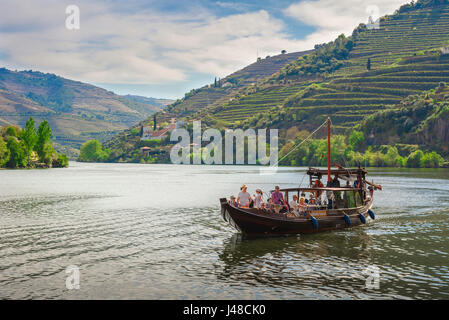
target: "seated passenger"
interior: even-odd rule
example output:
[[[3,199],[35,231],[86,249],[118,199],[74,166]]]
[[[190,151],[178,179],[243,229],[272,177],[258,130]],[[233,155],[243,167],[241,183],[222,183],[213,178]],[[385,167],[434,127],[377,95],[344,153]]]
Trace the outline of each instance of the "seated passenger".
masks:
[[[299,214],[304,216],[308,216],[307,209],[308,205],[305,201],[306,199],[302,197],[301,197],[299,201],[298,210]]]
[[[256,194],[254,196],[254,207],[258,209],[261,209],[263,206],[263,194],[262,190],[258,189],[256,189]]]
[[[298,197],[297,195],[293,195],[293,201],[290,203],[291,211],[296,217],[299,217],[299,208]]]
[[[271,198],[268,198],[267,203],[265,206],[265,209],[271,212],[273,211],[273,203]]]
[[[307,205],[308,201],[308,199],[307,201],[306,196],[304,192],[301,194],[301,198],[304,198],[304,201]]]
[[[233,206],[237,207],[236,197],[232,195],[230,198],[229,204],[233,205]]]
[[[315,198],[313,194],[310,195],[309,205],[316,205],[316,201]]]

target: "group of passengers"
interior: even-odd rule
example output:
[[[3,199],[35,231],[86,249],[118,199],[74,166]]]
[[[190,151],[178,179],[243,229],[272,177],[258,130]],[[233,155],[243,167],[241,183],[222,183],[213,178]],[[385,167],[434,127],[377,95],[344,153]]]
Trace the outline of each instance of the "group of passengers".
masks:
[[[306,198],[306,194],[303,192],[298,200],[298,195],[293,195],[293,201],[284,198],[284,194],[280,190],[279,186],[276,186],[270,197],[265,202],[263,191],[260,189],[256,189],[256,192],[252,197],[247,190],[247,186],[243,184],[237,197],[231,196],[230,203],[237,207],[262,209],[268,212],[280,213],[287,214],[287,216],[296,217],[307,215],[307,209],[311,207],[319,207],[323,205],[326,206],[326,201],[322,202],[320,196],[316,193],[311,193],[309,199]]]
[[[280,190],[279,186],[277,186],[265,203],[264,199],[264,195],[261,189],[256,189],[256,192],[252,197],[247,190],[247,186],[245,184],[241,186],[240,191],[237,197],[231,196],[230,203],[237,207],[262,209],[268,212],[283,213],[293,217],[307,216],[308,209],[335,209],[340,207],[349,208],[354,207],[361,203],[361,198],[359,193],[351,192],[344,192],[342,197],[342,192],[337,190],[326,190],[326,200],[322,201],[321,197],[323,190],[315,190],[310,193],[309,200],[303,190],[300,197],[296,194],[292,196],[293,201],[288,201]],[[326,187],[331,188],[340,188],[340,183],[339,178],[346,180],[345,188],[351,188],[350,181],[347,177],[339,177],[337,173],[327,184]],[[320,175],[311,186],[313,188],[324,188]],[[356,188],[361,188],[362,181],[359,176],[352,187]]]

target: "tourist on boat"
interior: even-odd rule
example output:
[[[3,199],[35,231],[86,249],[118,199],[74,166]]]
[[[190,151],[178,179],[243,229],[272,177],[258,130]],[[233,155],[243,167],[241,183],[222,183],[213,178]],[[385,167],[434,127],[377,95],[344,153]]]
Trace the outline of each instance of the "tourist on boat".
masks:
[[[339,191],[335,191],[334,193],[333,206],[334,208],[338,208],[340,206],[341,200],[341,192]],[[334,178],[331,183],[331,187],[336,188],[341,188],[338,174],[335,174]]]
[[[240,207],[249,207],[251,202],[251,196],[247,191],[247,187],[245,184],[241,186],[240,190],[241,190],[238,195],[237,202]]]
[[[295,215],[293,216],[299,217],[299,208],[298,197],[297,195],[293,195],[293,200],[294,201],[290,202],[291,212]]]
[[[362,188],[362,181],[360,176],[357,176],[357,179],[354,183],[354,188]]]
[[[250,197],[250,202],[248,207],[251,208],[255,207],[254,206],[254,201],[252,197]]]
[[[261,189],[256,189],[256,195],[254,195],[254,207],[258,209],[264,208],[263,207],[264,203],[263,202],[263,193]]]
[[[331,186],[335,188],[336,188],[340,187],[340,183],[338,174],[335,174],[335,175],[332,181]]]
[[[316,201],[314,196],[312,192],[310,195],[309,205],[316,205]]]
[[[237,207],[236,197],[232,195],[230,198],[230,204]]]
[[[305,202],[306,199],[303,197],[301,197],[299,201],[298,210],[300,213],[304,213],[304,216],[307,209],[307,204]]]
[[[306,195],[303,191],[301,194],[300,202],[302,197],[303,198],[305,203],[307,204],[308,203],[308,199],[306,199]]]
[[[314,181],[313,187],[316,188],[323,188],[324,186],[324,185],[321,181],[321,176],[320,174],[315,182]],[[315,192],[315,195],[317,198],[321,196],[322,192],[321,190]]]
[[[335,196],[333,191],[327,190],[326,192],[327,204],[328,202],[327,208],[329,209],[333,209],[334,205],[334,202]],[[332,182],[331,180],[327,182],[327,187],[332,187]]]
[[[266,211],[267,210],[269,212],[273,212],[273,203],[272,198],[268,198],[267,201],[266,205],[264,205]]]
[[[272,194],[271,196],[273,203],[273,207],[276,213],[281,213],[287,211],[288,209],[286,210],[286,204],[284,200],[283,194],[279,191],[280,189],[280,187],[279,186],[275,186],[275,190]]]

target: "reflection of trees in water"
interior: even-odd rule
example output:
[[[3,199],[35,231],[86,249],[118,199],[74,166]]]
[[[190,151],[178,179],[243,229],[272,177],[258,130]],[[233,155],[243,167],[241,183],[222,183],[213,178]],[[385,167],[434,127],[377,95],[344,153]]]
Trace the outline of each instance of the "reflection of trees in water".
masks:
[[[304,288],[329,286],[338,288],[346,278],[352,285],[356,284],[354,278],[360,278],[363,270],[372,263],[371,251],[369,247],[372,239],[361,228],[349,231],[333,232],[311,235],[256,239],[245,239],[241,234],[235,234],[225,241],[223,251],[218,255],[223,264],[222,272],[218,275],[218,279],[252,284],[262,284],[274,287],[300,287]],[[361,287],[365,282],[357,280]]]

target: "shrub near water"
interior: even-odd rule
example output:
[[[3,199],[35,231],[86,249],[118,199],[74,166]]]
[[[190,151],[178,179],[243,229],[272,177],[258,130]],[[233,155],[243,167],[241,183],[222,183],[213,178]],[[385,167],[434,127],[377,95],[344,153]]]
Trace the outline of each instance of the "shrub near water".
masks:
[[[51,129],[47,121],[43,121],[39,126],[38,130],[36,131],[34,119],[31,116],[26,123],[25,130],[12,126],[0,128],[0,167],[16,168],[53,167],[68,167],[68,160],[67,156],[63,154],[59,154],[53,149],[51,141]]]
[[[0,140],[0,167],[3,167],[9,159],[10,153],[5,142],[1,137]]]
[[[110,150],[109,149],[103,150],[101,144],[98,140],[89,140],[83,144],[80,150],[80,154],[78,160],[78,161],[85,162],[103,162],[107,160],[109,156],[110,152]]]

